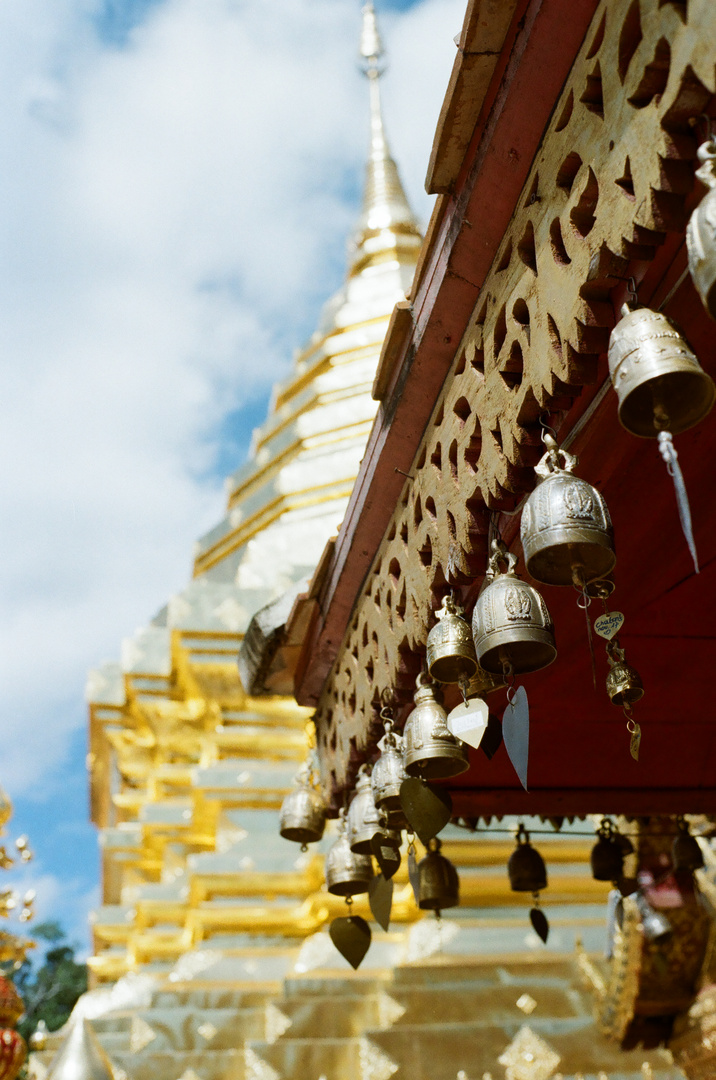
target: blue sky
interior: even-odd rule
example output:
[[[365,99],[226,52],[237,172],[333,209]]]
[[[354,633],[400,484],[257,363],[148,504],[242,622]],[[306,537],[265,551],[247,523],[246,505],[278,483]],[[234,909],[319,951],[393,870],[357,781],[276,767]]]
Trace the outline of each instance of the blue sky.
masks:
[[[0,462],[3,508],[0,524],[0,580],[5,618],[0,626],[0,732],[4,745],[0,780],[17,807],[10,831],[30,833],[37,859],[15,881],[38,888],[38,915],[61,918],[74,938],[86,942],[85,915],[97,896],[97,847],[87,816],[84,681],[88,668],[119,655],[121,640],[147,621],[190,578],[192,543],[223,514],[223,476],[242,463],[253,428],[264,416],[270,388],[315,326],[321,304],[342,282],[347,236],[356,217],[367,138],[367,94],[356,64],[360,1],[352,0],[4,0],[0,7],[0,398],[5,405]],[[384,95],[388,133],[414,208],[426,222],[431,204],[422,187],[430,146],[464,12],[464,0],[385,0],[377,4],[390,57]]]

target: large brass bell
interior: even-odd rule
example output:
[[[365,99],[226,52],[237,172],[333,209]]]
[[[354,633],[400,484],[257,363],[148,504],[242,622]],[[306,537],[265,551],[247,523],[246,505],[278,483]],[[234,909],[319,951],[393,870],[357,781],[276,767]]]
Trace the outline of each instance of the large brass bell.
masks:
[[[610,699],[614,704],[620,707],[633,705],[644,696],[644,689],[641,677],[636,669],[626,663],[624,650],[618,645],[618,638],[607,643],[607,654],[610,666],[606,682],[607,692]]]
[[[342,817],[339,835],[327,854],[325,862],[326,887],[330,893],[341,896],[351,896],[369,891],[370,883],[374,876],[372,860],[369,856],[351,851],[345,821]]]
[[[298,786],[284,798],[280,812],[280,836],[299,843],[303,846],[318,841],[322,838],[325,826],[326,816],[325,802],[316,784],[311,768],[307,765],[296,777]]]
[[[691,216],[686,233],[689,269],[695,286],[707,311],[712,318],[716,319],[716,141],[712,138],[700,146],[697,152],[701,166],[696,172],[696,177],[702,181],[709,189]]]
[[[614,567],[616,561],[611,520],[604,498],[593,486],[572,474],[578,459],[562,450],[550,434],[545,432],[544,439],[547,450],[535,469],[538,479],[537,486],[524,505],[521,521],[521,536],[526,568],[533,578],[546,584],[567,586],[572,585],[582,586],[587,582],[605,577]]]
[[[371,787],[376,808],[387,815],[389,825],[401,826],[406,824],[400,800],[400,786],[406,777],[402,737],[394,733],[391,719],[385,719],[385,733],[380,743],[381,755],[375,763],[371,775]]]
[[[365,766],[361,766],[359,772],[354,796],[349,808],[347,818],[347,833],[351,850],[356,853],[370,855],[371,851],[371,839],[382,827],[382,817],[375,805],[372,792],[370,776],[367,771]]]
[[[478,661],[483,670],[497,674],[513,673],[518,674],[538,670],[551,664],[556,656],[553,625],[544,600],[537,590],[515,575],[516,557],[497,541],[493,541],[491,556],[484,586],[477,600],[473,615],[473,631]],[[500,572],[500,562],[507,564],[506,572]]]
[[[517,844],[508,861],[508,874],[512,891],[536,893],[547,887],[547,872],[543,858],[536,849],[532,847],[529,841],[529,833],[520,825],[517,836]]]
[[[417,688],[414,697],[415,707],[408,717],[403,734],[405,755],[405,771],[410,776],[419,777],[427,781],[455,776],[469,769],[469,759],[464,747],[452,734],[447,725],[447,714],[437,698],[436,689],[427,676],[421,674],[416,681]]]
[[[472,677],[478,668],[474,644],[469,624],[465,621],[463,609],[457,604],[451,594],[444,598],[442,607],[436,612],[437,622],[428,635],[426,653],[426,662],[430,675],[439,682],[448,684],[457,683]]]
[[[439,911],[459,905],[459,879],[456,869],[448,859],[440,854],[441,841],[435,838],[430,841],[428,853],[418,864],[418,906],[422,909]]]
[[[590,863],[593,878],[598,881],[616,881],[623,875],[624,857],[624,851],[617,838],[613,824],[606,818],[601,824],[597,834],[598,838],[590,854]]]
[[[683,818],[677,820],[678,830],[672,845],[672,860],[675,871],[687,871],[692,873],[704,867],[704,856],[697,839],[689,833],[687,825]]]
[[[608,356],[610,375],[618,397],[619,422],[631,433],[645,438],[657,438],[660,432],[679,433],[695,425],[705,417],[713,406],[716,392],[712,379],[704,370],[673,322],[665,314],[645,308],[632,309],[626,303],[622,308],[622,318],[611,334]]]

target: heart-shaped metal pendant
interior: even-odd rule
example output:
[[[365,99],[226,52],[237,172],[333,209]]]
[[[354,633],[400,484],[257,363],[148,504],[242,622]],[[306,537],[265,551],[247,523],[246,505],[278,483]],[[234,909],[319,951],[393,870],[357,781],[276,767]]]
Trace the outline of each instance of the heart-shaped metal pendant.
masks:
[[[594,623],[595,632],[601,637],[607,640],[611,640],[616,636],[623,625],[626,617],[620,612],[607,612],[597,618]]]
[[[367,922],[361,916],[350,916],[335,918],[329,928],[330,937],[338,951],[349,963],[355,970],[359,967],[369,948],[371,941],[371,931]]]
[[[392,880],[386,879],[382,874],[374,876],[370,883],[369,890],[369,902],[372,914],[383,930],[387,932],[389,928],[394,885]]]
[[[500,719],[493,713],[489,714],[487,726],[480,745],[480,749],[490,761],[503,742],[502,725]]]
[[[381,832],[376,832],[371,840],[371,847],[384,879],[391,879],[401,864],[400,845],[398,840]]]
[[[449,713],[447,720],[448,727],[453,735],[460,740],[475,749],[479,747],[488,725],[489,710],[486,702],[479,698],[471,698],[466,702],[462,702]]]
[[[428,844],[448,823],[452,814],[452,800],[448,791],[441,788],[433,787],[418,777],[409,777],[402,782],[400,789],[400,799],[402,808],[409,823],[424,845]]]
[[[502,730],[506,750],[523,788],[527,790],[527,778],[529,747],[529,710],[527,696],[524,686],[520,686],[516,690],[503,715]]]

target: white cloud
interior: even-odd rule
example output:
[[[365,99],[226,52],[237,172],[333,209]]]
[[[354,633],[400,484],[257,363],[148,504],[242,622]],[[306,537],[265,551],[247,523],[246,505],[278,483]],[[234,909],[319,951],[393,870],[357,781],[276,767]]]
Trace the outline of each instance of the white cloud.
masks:
[[[71,731],[84,723],[82,692],[86,667],[119,652],[119,642],[189,579],[192,542],[222,511],[221,481],[211,470],[226,414],[264,395],[316,318],[317,305],[336,285],[336,259],[356,214],[346,183],[361,170],[367,141],[367,89],[355,72],[359,12],[356,0],[272,0],[270,5],[224,0],[163,0],[120,50],[102,44],[91,28],[92,0],[3,0],[0,9],[0,463],[1,520],[0,729],[3,751],[0,779],[13,793],[29,792],[61,765]],[[421,191],[432,135],[451,65],[465,0],[426,0],[384,20],[392,64],[384,89],[389,134],[415,207],[426,220],[430,204]]]

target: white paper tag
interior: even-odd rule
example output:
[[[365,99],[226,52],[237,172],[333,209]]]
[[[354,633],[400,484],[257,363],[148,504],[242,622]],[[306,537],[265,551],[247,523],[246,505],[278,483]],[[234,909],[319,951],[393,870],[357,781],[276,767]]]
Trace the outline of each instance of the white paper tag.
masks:
[[[486,702],[479,698],[471,698],[467,703],[462,702],[451,711],[447,720],[449,729],[454,736],[474,748],[478,748],[488,724],[489,710]]]
[[[616,636],[623,625],[626,617],[620,612],[609,612],[600,616],[595,620],[594,625],[595,632],[601,637],[607,640],[611,640]]]

